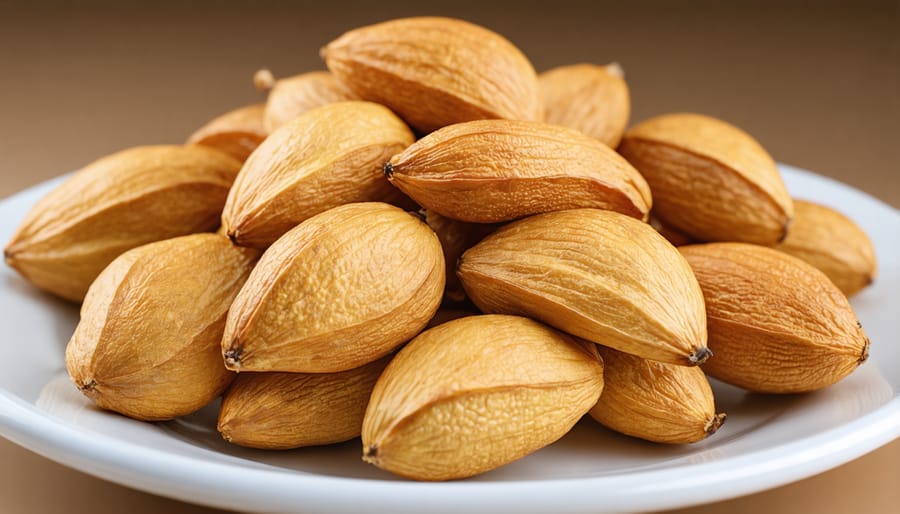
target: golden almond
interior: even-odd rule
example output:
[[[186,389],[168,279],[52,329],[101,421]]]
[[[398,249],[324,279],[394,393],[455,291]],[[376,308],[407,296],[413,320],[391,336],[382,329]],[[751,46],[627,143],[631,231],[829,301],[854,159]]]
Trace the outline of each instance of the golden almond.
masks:
[[[268,132],[263,125],[263,114],[265,106],[260,103],[239,108],[224,114],[210,121],[192,134],[187,140],[187,144],[197,144],[223,151],[243,163],[266,137]]]
[[[543,72],[538,76],[543,99],[545,122],[574,128],[589,136],[593,137],[614,149],[618,145],[629,121],[630,113],[630,99],[629,90],[621,67],[616,63],[605,66],[589,64],[578,64],[559,67]]]
[[[470,299],[484,312],[525,315],[582,338],[649,359],[684,365],[697,365],[709,357],[706,341],[706,315],[701,291],[687,263],[675,248],[647,224],[618,213],[593,209],[579,209],[538,215],[505,225],[463,254],[459,262],[458,274]]]
[[[597,346],[604,363],[604,389],[597,404],[590,411],[590,416],[607,427],[620,433],[654,442],[674,444],[695,443],[716,432],[725,420],[725,414],[716,414],[713,393],[705,374],[699,367],[687,367],[652,361],[604,347]]]
[[[429,210],[425,210],[425,221],[435,232],[440,240],[445,260],[445,266],[446,282],[444,295],[447,300],[459,303],[465,299],[465,292],[456,274],[456,265],[459,258],[463,253],[498,227],[496,224],[485,224],[467,223],[447,218]]]
[[[438,238],[421,219],[396,207],[381,203],[355,203],[334,208],[308,219],[287,233],[267,250],[231,308],[222,344],[222,351],[229,369],[244,371],[272,371],[318,373],[349,370],[378,359],[420,332],[438,309],[444,288],[444,262]]]
[[[793,212],[792,203],[780,174],[772,158],[758,142],[745,132],[723,121],[697,114],[669,114],[645,121],[629,129],[624,136],[619,150],[647,180],[654,196],[654,215],[659,217],[663,224],[702,241],[739,241],[773,246],[785,237]]]
[[[344,101],[359,100],[359,97],[327,71],[314,71],[277,80],[269,92],[266,104],[263,123],[268,132],[272,132],[283,125],[310,110],[332,103]]]
[[[90,164],[72,176],[32,207],[3,252],[6,262],[37,287],[71,301],[82,301],[91,283],[112,260],[124,252],[147,243],[193,233],[215,230],[229,189],[240,167],[240,163],[221,152],[200,146],[148,146],[120,151]]]
[[[408,127],[386,107],[368,102],[354,101],[332,103],[307,112],[273,132],[248,159],[241,170],[230,193],[222,215],[222,222],[233,241],[240,245],[265,248],[294,226],[308,218],[336,206],[354,202],[379,201],[403,201],[403,197],[381,174],[382,164],[391,156],[405,149],[415,139]]]
[[[565,335],[529,319],[511,316],[485,315],[467,317],[446,323],[422,333],[400,351],[376,383],[362,426],[363,460],[395,474],[419,480],[448,480],[473,476],[512,462],[558,440],[595,404],[603,386],[603,366],[593,345]]]
[[[649,223],[655,230],[674,246],[683,246],[688,244],[697,243],[693,238],[684,233],[665,225],[651,213]]]
[[[710,349],[716,354],[703,368],[708,374],[723,381],[752,391],[768,393],[799,393],[823,388],[842,380],[868,358],[869,343],[846,297],[822,272],[796,258],[774,249],[741,243],[713,243],[680,247],[702,288],[706,303]]]
[[[416,129],[426,133],[451,124],[480,119],[507,119],[540,120],[542,116],[540,93],[536,74],[530,62],[512,43],[488,29],[460,20],[437,17],[413,17],[393,20],[352,30],[327,45],[321,52],[328,68],[363,99],[386,105]]]
[[[854,222],[839,212],[828,207],[807,201],[794,200],[795,215],[787,236],[776,248],[808,263],[820,270],[832,280],[845,295],[852,296],[872,283],[877,275],[877,264],[874,246],[864,231]]]
[[[66,362],[69,375],[79,390],[101,407],[141,420],[164,420],[189,414],[203,407],[222,393],[234,376],[221,363],[220,346],[227,310],[258,257],[258,251],[235,247],[226,238],[216,234],[196,234],[149,244],[126,252],[113,261],[90,287],[81,310],[81,319],[66,349]]]
[[[343,442],[359,436],[366,408],[374,385],[392,356],[388,356],[358,368],[336,373],[240,373],[224,395],[218,421],[218,429],[225,440],[238,445],[262,449],[287,449]]]
[[[500,120],[481,120],[449,126],[424,137],[385,164],[385,173],[393,184],[422,206],[446,217],[468,222],[493,223],[512,220],[539,213],[585,207],[614,210],[639,219],[646,219],[651,206],[650,190],[643,178],[627,161],[604,144],[573,129],[535,122]]]

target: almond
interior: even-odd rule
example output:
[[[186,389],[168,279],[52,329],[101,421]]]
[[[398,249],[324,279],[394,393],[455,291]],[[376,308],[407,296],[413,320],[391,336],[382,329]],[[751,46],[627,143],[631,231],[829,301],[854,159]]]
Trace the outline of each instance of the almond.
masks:
[[[449,126],[428,135],[394,157],[385,166],[385,173],[393,184],[425,208],[449,218],[467,222],[492,223],[512,220],[538,213],[585,207],[615,210],[639,219],[646,219],[651,206],[650,190],[641,175],[617,153],[598,141],[569,128],[534,122],[502,120],[481,120]]]
[[[594,345],[577,340],[529,319],[511,316],[485,315],[463,318],[440,325],[419,335],[400,351],[376,383],[364,418],[362,432],[363,460],[395,474],[419,480],[449,480],[476,475],[509,463],[552,443],[564,435],[594,405],[603,387],[603,368]]]
[[[487,235],[497,228],[497,224],[481,224],[460,222],[440,215],[432,211],[424,210],[425,222],[434,230],[440,240],[445,260],[445,266],[446,282],[444,295],[447,300],[459,303],[465,299],[465,292],[461,283],[456,275],[456,265],[459,258],[466,250],[481,240]]]
[[[709,357],[706,341],[706,318],[702,293],[687,263],[675,248],[647,224],[618,213],[591,209],[579,209],[537,215],[504,226],[464,253],[459,263],[458,274],[470,299],[484,312],[530,316],[579,337],[649,359],[684,365],[697,365]]]
[[[91,283],[112,260],[124,252],[147,243],[193,233],[215,230],[229,189],[241,164],[222,152],[199,146],[150,146],[132,148],[108,156],[86,166],[40,200],[28,213],[3,252],[6,262],[37,287],[71,301],[81,302]]]
[[[277,80],[269,92],[267,101],[265,106],[264,125],[267,131],[271,132],[302,114],[318,107],[332,103],[344,101],[359,100],[359,97],[327,71],[314,71]]]
[[[244,162],[266,137],[268,132],[263,125],[264,104],[256,104],[239,108],[224,114],[212,120],[193,133],[187,140],[187,144],[198,144],[222,151],[230,155],[239,161]]]
[[[450,124],[481,119],[508,119],[541,120],[542,114],[537,76],[530,62],[512,43],[488,29],[460,20],[437,17],[413,17],[393,20],[352,30],[327,45],[321,52],[328,68],[363,99],[386,105],[416,129],[426,133]]]
[[[739,243],[712,243],[680,247],[702,288],[706,303],[710,349],[716,354],[704,367],[704,371],[715,378],[752,391],[768,393],[797,393],[820,389],[840,381],[868,358],[869,342],[844,294],[820,271],[798,259],[774,249]]]
[[[723,121],[697,114],[668,114],[642,122],[626,132],[619,150],[647,180],[655,200],[654,213],[666,225],[701,241],[740,241],[773,246],[785,237],[793,212],[792,202],[774,161],[758,142],[745,132]]]

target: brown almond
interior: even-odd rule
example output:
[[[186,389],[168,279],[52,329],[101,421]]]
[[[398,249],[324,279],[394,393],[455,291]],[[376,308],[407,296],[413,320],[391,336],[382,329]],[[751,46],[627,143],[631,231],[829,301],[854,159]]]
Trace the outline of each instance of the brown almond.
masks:
[[[264,104],[253,104],[233,110],[213,119],[192,134],[187,140],[187,144],[196,144],[216,149],[226,153],[243,163],[265,138],[269,132],[263,127],[263,120]]]
[[[701,291],[687,263],[675,248],[647,224],[618,213],[593,209],[577,209],[533,216],[504,226],[464,253],[458,264],[458,274],[470,299],[484,312],[530,316],[579,337],[649,359],[683,365],[697,365],[710,356],[706,343],[706,315]]]
[[[578,64],[558,67],[539,74],[539,80],[543,101],[545,122],[574,128],[589,136],[594,137],[612,148],[617,147],[627,126],[630,115],[630,99],[629,90],[621,67],[616,63],[608,65]]]
[[[654,442],[673,444],[693,443],[704,439],[717,431],[725,419],[725,414],[716,414],[713,393],[705,374],[699,367],[687,367],[652,361],[604,347],[597,346],[604,363],[604,389],[597,404],[590,411],[590,416],[607,427],[620,433]]]
[[[872,283],[877,275],[877,264],[874,246],[864,231],[854,222],[839,212],[829,207],[810,202],[794,199],[795,214],[787,236],[776,248],[808,263],[820,270],[832,280],[845,295],[852,296]]]
[[[241,170],[230,193],[222,215],[222,222],[233,241],[244,246],[265,248],[297,224],[318,213],[346,203],[373,201],[404,202],[405,198],[385,180],[381,172],[382,164],[391,156],[401,151],[413,142],[413,136],[408,127],[386,107],[369,102],[354,101],[333,103],[312,110],[294,119],[273,132],[248,159]]]
[[[654,214],[666,225],[701,241],[740,241],[772,246],[785,237],[793,212],[792,203],[775,162],[760,144],[744,131],[723,121],[697,114],[680,113],[656,117],[639,124],[626,131],[619,150],[647,180],[654,196]]]
[[[92,163],[73,175],[33,206],[4,250],[5,262],[37,287],[71,301],[81,302],[91,283],[112,260],[124,252],[147,243],[193,233],[215,230],[229,189],[240,167],[240,163],[222,152],[199,146],[147,146],[121,151]]]
[[[79,390],[101,407],[141,420],[165,420],[189,414],[203,407],[223,392],[234,376],[221,363],[220,344],[228,309],[259,255],[257,251],[235,247],[226,238],[216,234],[196,234],[149,244],[126,252],[113,261],[91,286],[81,310],[81,319],[66,349],[66,365],[71,378]]]
[[[393,20],[352,30],[327,45],[321,52],[327,66],[338,78],[363,99],[386,105],[416,129],[426,133],[451,124],[480,119],[507,119],[540,120],[542,116],[539,87],[536,74],[530,62],[512,43],[488,29],[460,20],[438,17],[413,17]]]
[[[700,283],[706,302],[709,346],[716,356],[702,368],[710,375],[725,382],[753,391],[767,393],[796,393],[817,390],[836,383],[848,375],[868,358],[869,342],[844,294],[821,272],[803,261],[774,249],[742,243],[711,243],[679,247]]]
[[[229,311],[222,349],[228,368],[241,371],[275,371],[316,373],[344,371],[377,360],[420,332],[438,309],[444,286],[444,263],[438,238],[421,219],[396,207],[381,203],[355,203],[334,208],[308,219],[287,233],[267,250]]]
[[[269,92],[267,101],[265,105],[264,126],[268,132],[272,132],[283,125],[310,110],[332,103],[344,101],[359,100],[359,97],[327,71],[313,71],[277,80]]]
[[[641,175],[617,153],[598,141],[569,128],[535,122],[500,120],[482,120],[458,124],[443,128],[421,139],[391,159],[385,167],[385,173],[393,184],[422,206],[446,217],[466,222],[493,223],[512,220],[539,213],[585,207],[614,210],[639,219],[646,219],[651,206],[650,190]]]
[[[435,232],[440,240],[445,260],[446,285],[444,295],[447,300],[459,303],[465,299],[465,292],[461,283],[456,275],[456,267],[459,257],[467,250],[497,228],[497,224],[485,224],[467,223],[447,218],[430,210],[424,210],[425,221]]]
[[[419,480],[447,480],[467,477],[488,471],[523,457],[559,439],[594,405],[603,387],[603,368],[595,346],[565,335],[529,319],[511,316],[485,315],[467,317],[446,323],[420,334],[400,351],[376,383],[362,425],[363,460],[392,473]]]
[[[218,421],[218,430],[227,441],[241,446],[273,450],[339,443],[359,436],[365,412],[373,387],[392,356],[388,356],[358,368],[336,373],[240,373],[224,395]]]

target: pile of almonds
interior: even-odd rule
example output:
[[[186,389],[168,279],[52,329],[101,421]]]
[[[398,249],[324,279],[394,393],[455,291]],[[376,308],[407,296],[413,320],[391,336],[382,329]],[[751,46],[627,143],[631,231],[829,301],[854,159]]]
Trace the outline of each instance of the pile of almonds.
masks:
[[[76,386],[99,406],[141,420],[164,420],[193,413],[224,394],[217,428],[228,442],[256,448],[283,449],[345,441],[361,435],[363,460],[393,473],[420,480],[448,480],[476,475],[523,457],[561,438],[586,414],[613,430],[658,443],[692,443],[708,437],[723,423],[706,375],[760,393],[801,393],[836,384],[867,358],[869,343],[846,297],[871,283],[877,269],[871,241],[854,223],[830,208],[790,199],[773,159],[751,136],[726,122],[696,114],[667,114],[627,128],[630,110],[628,89],[620,66],[580,64],[536,74],[528,59],[506,39],[482,27],[448,18],[407,18],[351,30],[322,49],[327,69],[278,80],[262,72],[255,79],[269,90],[267,103],[231,111],[196,131],[184,146],[148,146],[124,150],[84,167],[33,207],[4,251],[6,262],[37,287],[81,305],[81,319],[65,353],[68,371]]]

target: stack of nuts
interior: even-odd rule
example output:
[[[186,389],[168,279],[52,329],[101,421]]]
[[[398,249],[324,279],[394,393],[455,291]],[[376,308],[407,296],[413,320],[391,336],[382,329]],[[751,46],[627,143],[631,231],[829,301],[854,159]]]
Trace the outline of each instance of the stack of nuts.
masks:
[[[876,268],[873,246],[858,226],[832,209],[790,199],[773,159],[751,136],[728,123],[699,114],[666,114],[629,128],[629,93],[620,67],[579,64],[536,74],[528,59],[506,39],[484,28],[459,20],[432,17],[394,20],[349,31],[320,52],[328,69],[278,80],[263,72],[255,78],[269,90],[268,102],[228,112],[195,132],[184,146],[150,146],[127,149],[89,164],[33,206],[5,251],[5,261],[37,287],[81,305],[81,319],[65,353],[68,371],[77,388],[101,407],[141,420],[164,420],[192,413],[224,394],[217,429],[232,444],[277,450],[345,441],[362,435],[362,459],[392,473],[419,480],[447,480],[477,475],[520,458],[560,439],[586,414],[620,433],[660,443],[692,443],[712,435],[722,423],[706,375],[760,393],[799,393],[827,387],[848,375],[867,358],[869,343],[846,297],[870,284]]]

